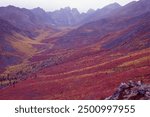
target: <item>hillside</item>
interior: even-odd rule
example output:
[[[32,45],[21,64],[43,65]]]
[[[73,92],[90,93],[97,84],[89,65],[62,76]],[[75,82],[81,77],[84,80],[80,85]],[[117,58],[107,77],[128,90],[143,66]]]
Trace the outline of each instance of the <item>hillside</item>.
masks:
[[[34,10],[36,9],[30,10],[24,8],[20,8],[13,6],[8,6],[6,7],[0,7],[0,18],[5,20],[7,21],[16,27],[23,30],[30,31],[34,30],[43,26],[45,26],[45,24],[49,25],[53,24],[52,20],[51,20],[50,16],[48,16],[46,12],[43,11],[42,13],[42,17],[40,13],[36,13],[39,12],[41,11],[38,11]],[[37,35],[32,35],[35,36]]]
[[[54,27],[48,26],[44,27],[40,27],[35,30],[33,30],[33,28],[28,28],[32,25],[28,24],[28,22],[24,22],[23,24],[25,24],[27,28],[21,28],[19,24],[23,22],[20,18],[19,16],[18,20],[16,17],[10,21],[4,15],[2,19],[0,19],[0,36],[1,34],[0,41],[0,60],[1,66],[0,64],[0,69],[4,69],[9,66],[14,65],[21,63],[28,58],[35,54],[36,52],[44,50],[36,47],[39,45],[52,45],[50,44],[41,43],[42,39],[51,34],[56,34],[54,33],[60,32],[58,30],[53,28]],[[35,28],[39,26],[35,24],[37,26],[32,26]],[[9,14],[5,14],[8,16],[9,16]],[[1,10],[0,8],[0,12],[2,12]],[[1,16],[2,18],[2,13]],[[11,12],[13,12],[12,10]],[[21,15],[23,15],[22,13]],[[6,18],[6,20],[4,19]],[[15,23],[12,23],[13,22]],[[31,31],[32,30],[32,33]]]

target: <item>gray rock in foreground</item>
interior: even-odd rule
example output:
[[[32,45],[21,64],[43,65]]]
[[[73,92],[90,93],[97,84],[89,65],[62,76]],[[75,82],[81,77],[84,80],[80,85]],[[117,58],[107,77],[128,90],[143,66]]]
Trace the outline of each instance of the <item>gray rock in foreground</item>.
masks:
[[[141,81],[136,82],[130,81],[127,83],[121,83],[119,87],[117,89],[113,95],[105,99],[108,100],[150,100],[150,85],[143,84]]]

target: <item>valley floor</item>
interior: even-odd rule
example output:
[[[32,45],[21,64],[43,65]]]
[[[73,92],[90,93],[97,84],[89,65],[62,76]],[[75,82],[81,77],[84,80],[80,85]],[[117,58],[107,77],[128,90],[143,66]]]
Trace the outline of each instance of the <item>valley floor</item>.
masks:
[[[37,69],[33,73],[29,73],[30,75],[26,78],[20,81],[16,84],[11,84],[11,85],[0,90],[0,99],[28,99],[26,100],[33,99],[75,99],[93,99],[91,100],[100,99],[104,99],[112,94],[116,89],[120,83],[124,82],[128,82],[129,80],[136,81],[142,81],[148,85],[150,82],[150,48],[130,52],[123,50],[119,51],[115,50],[110,50],[104,51],[97,47],[97,43],[92,46],[89,46],[78,49],[68,50],[60,50],[49,53],[45,53],[39,54],[33,57],[30,61],[34,60],[34,62],[40,63],[42,59],[44,64],[40,64],[35,67]]]

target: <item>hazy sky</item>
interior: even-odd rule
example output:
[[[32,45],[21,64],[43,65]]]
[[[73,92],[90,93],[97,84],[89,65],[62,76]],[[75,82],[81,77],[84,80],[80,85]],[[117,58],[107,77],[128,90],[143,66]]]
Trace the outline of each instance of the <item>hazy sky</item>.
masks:
[[[63,7],[70,6],[72,8],[77,8],[81,11],[86,11],[90,8],[97,9],[97,8],[101,8],[106,5],[112,3],[116,2],[122,5],[124,5],[132,1],[139,1],[137,0],[0,0],[0,6],[15,5],[13,6],[23,7],[31,9],[31,8],[40,7],[46,10],[47,11],[52,11],[56,9],[65,8]]]

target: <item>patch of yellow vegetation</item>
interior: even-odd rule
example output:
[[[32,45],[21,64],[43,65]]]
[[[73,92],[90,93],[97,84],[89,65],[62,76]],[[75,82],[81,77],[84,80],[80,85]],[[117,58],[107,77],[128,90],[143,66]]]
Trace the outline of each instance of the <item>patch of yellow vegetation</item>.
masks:
[[[25,70],[25,69],[27,65],[27,63],[25,62],[20,64],[19,64],[7,67],[4,73],[4,74],[8,74],[17,72],[21,70]]]
[[[132,55],[135,56],[140,54],[149,53],[150,53],[150,48],[145,48],[147,49],[143,49],[139,51],[135,52],[128,53],[131,54],[128,56]]]
[[[118,66],[121,67],[125,67],[133,65],[136,65],[145,61],[150,61],[150,56],[146,56],[135,60],[126,62]]]
[[[33,47],[32,44],[37,44],[37,42],[27,37],[25,37],[19,34],[14,34],[14,36],[10,37],[7,38],[7,39],[16,50],[18,50],[18,52],[22,53],[26,56],[29,57],[35,54],[36,52],[36,48]]]
[[[148,48],[135,52],[128,53],[127,55],[120,57],[114,60],[112,60],[112,61],[124,59],[129,57],[133,57],[137,55],[146,54],[144,53],[150,54],[150,48]]]
[[[40,34],[38,36],[33,39],[30,38],[26,36],[20,35],[22,34],[14,33],[13,36],[9,37],[7,37],[7,41],[10,42],[13,47],[20,52],[24,54],[26,55],[24,56],[30,57],[39,52],[44,51],[42,50],[37,50],[36,47],[32,46],[35,45],[44,45],[42,46],[51,48],[53,45],[50,43],[44,43],[40,42],[47,38],[52,36],[51,35],[51,34],[55,34],[53,30],[48,30],[40,29],[42,30],[38,30],[36,31]]]
[[[114,57],[121,56],[122,54],[118,52],[119,53],[112,54],[109,56]]]
[[[40,42],[47,38],[52,32],[44,30],[45,29],[42,29],[35,31],[39,33],[39,35],[34,39],[38,42]]]
[[[111,73],[115,72],[111,69],[106,70],[108,71],[101,71],[89,73],[88,74],[76,75],[74,76],[82,77],[86,77],[94,75],[96,75],[104,73],[105,75],[105,73],[109,74],[107,73]],[[70,75],[74,73],[77,73],[77,71],[69,71],[71,72],[66,72],[52,75],[38,75],[41,77],[53,77],[66,75]]]
[[[48,28],[44,29],[39,29],[35,31],[40,34],[34,39],[38,41],[38,42],[42,42],[44,40],[51,39],[52,38],[59,37],[67,33],[68,31],[69,33],[69,29],[66,28],[62,29],[59,31],[58,31]],[[52,41],[53,41],[53,40],[52,39]]]
[[[90,51],[97,52],[95,51],[100,51],[101,50],[101,46],[100,43],[97,43],[86,47],[86,49],[88,49]]]

